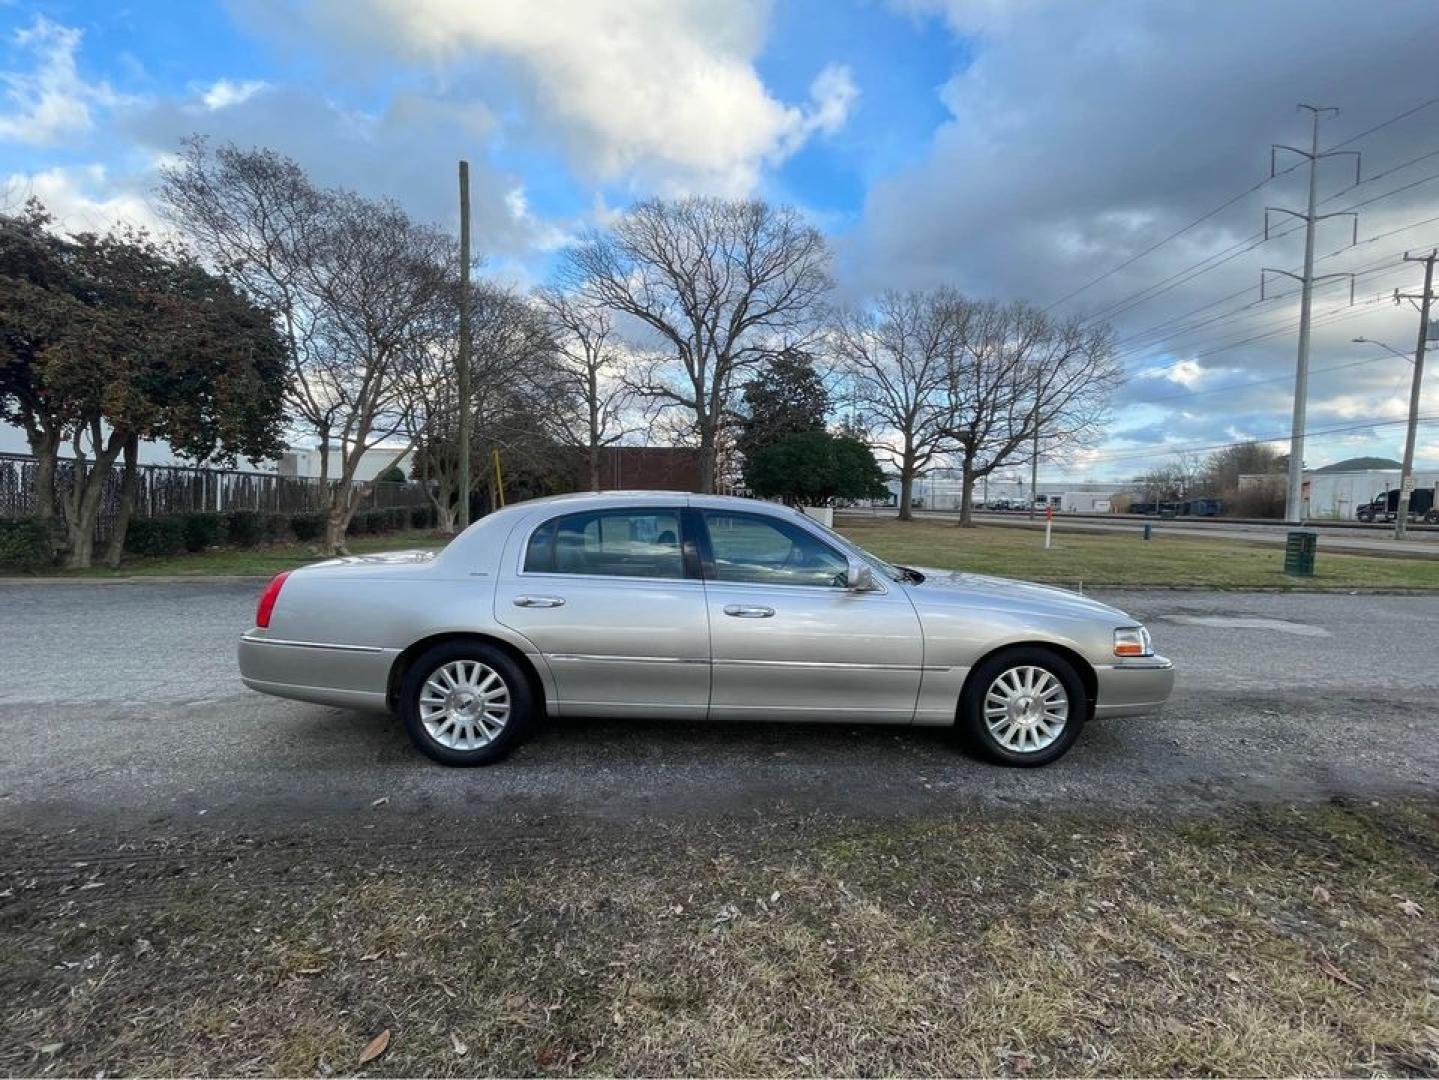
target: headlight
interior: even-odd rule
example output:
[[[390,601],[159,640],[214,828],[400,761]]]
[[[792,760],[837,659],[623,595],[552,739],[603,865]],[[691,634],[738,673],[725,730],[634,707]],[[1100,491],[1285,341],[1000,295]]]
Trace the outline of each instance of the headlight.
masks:
[[[1122,657],[1144,657],[1153,655],[1150,635],[1143,626],[1119,628],[1114,631],[1114,655]]]

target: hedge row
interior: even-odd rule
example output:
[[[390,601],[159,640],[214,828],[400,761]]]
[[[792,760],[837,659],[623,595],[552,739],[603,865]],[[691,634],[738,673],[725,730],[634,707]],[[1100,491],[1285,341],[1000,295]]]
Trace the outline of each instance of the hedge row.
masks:
[[[51,527],[37,518],[26,517],[11,519],[0,519],[0,569],[9,571],[38,572],[53,565],[56,546],[56,536]]]
[[[131,518],[126,534],[125,551],[140,556],[171,556],[226,545],[243,549],[290,540],[313,542],[324,538],[326,518],[323,513],[281,513],[240,510],[226,513],[194,512],[151,518]],[[53,528],[33,517],[0,519],[0,571],[38,572],[53,565],[58,544]],[[352,535],[380,534],[407,528],[423,529],[436,527],[437,519],[433,506],[401,507],[358,511],[352,518],[348,532]]]

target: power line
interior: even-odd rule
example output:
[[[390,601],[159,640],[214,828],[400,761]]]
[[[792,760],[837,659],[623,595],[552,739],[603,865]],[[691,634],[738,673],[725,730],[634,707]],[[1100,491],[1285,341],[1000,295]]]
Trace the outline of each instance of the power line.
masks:
[[[1254,443],[1281,442],[1290,438],[1290,432],[1266,436],[1254,436],[1223,443],[1186,446],[1174,446],[1161,443],[1152,443],[1149,450],[1100,455],[1083,459],[1085,464],[1153,458],[1157,454],[1202,453]],[[1408,424],[1408,419],[1392,420],[1371,420],[1338,427],[1314,429],[1307,433],[1308,437],[1336,434]],[[1439,414],[1418,417],[1419,422],[1431,422],[1439,419]]]
[[[1172,400],[1186,399],[1224,392],[1232,392],[1257,386],[1292,380],[1292,376],[1286,373],[1284,375],[1229,384],[1208,389],[1183,392],[1154,398],[1145,398],[1125,402],[1125,406],[1154,404]],[[1382,354],[1355,361],[1314,369],[1310,374],[1318,374],[1352,368],[1394,359],[1388,355]]]
[[[1049,311],[1135,263],[1163,246],[1256,192],[1273,180],[1295,170],[1300,166],[1296,164],[1274,173],[1177,229],[1130,258],[1090,280],[1046,306],[1045,311]],[[1327,147],[1325,153],[1337,150],[1439,102],[1439,96],[1420,103],[1345,140]]]

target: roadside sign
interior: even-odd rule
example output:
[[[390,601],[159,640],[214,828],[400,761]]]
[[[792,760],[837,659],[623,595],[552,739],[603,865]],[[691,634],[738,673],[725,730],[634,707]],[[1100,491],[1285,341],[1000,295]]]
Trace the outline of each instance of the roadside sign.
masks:
[[[1412,493],[1416,486],[1414,474],[1403,477],[1401,485],[1401,491],[1405,493]]]

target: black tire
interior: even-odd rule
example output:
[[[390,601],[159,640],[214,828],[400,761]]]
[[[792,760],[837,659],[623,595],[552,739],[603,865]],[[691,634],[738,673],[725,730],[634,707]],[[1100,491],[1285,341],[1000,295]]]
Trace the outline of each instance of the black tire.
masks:
[[[409,736],[419,750],[442,765],[463,767],[489,765],[501,760],[525,738],[533,724],[535,703],[529,680],[518,664],[503,650],[481,642],[458,641],[438,645],[423,653],[410,664],[401,681],[398,703],[400,717]],[[487,742],[474,748],[458,748],[445,745],[430,732],[421,716],[420,697],[427,681],[440,669],[455,663],[483,665],[498,676],[508,694],[508,715],[499,731]]]
[[[1071,663],[1056,653],[1041,647],[1022,646],[1004,650],[988,658],[971,672],[958,710],[957,727],[966,741],[985,756],[998,763],[1018,767],[1037,767],[1049,764],[1064,755],[1078,738],[1089,713],[1089,701],[1082,681]],[[1047,672],[1060,683],[1067,698],[1068,714],[1056,738],[1043,748],[1021,751],[1005,746],[990,729],[984,714],[985,698],[990,688],[1000,676],[1016,667],[1033,667]]]

